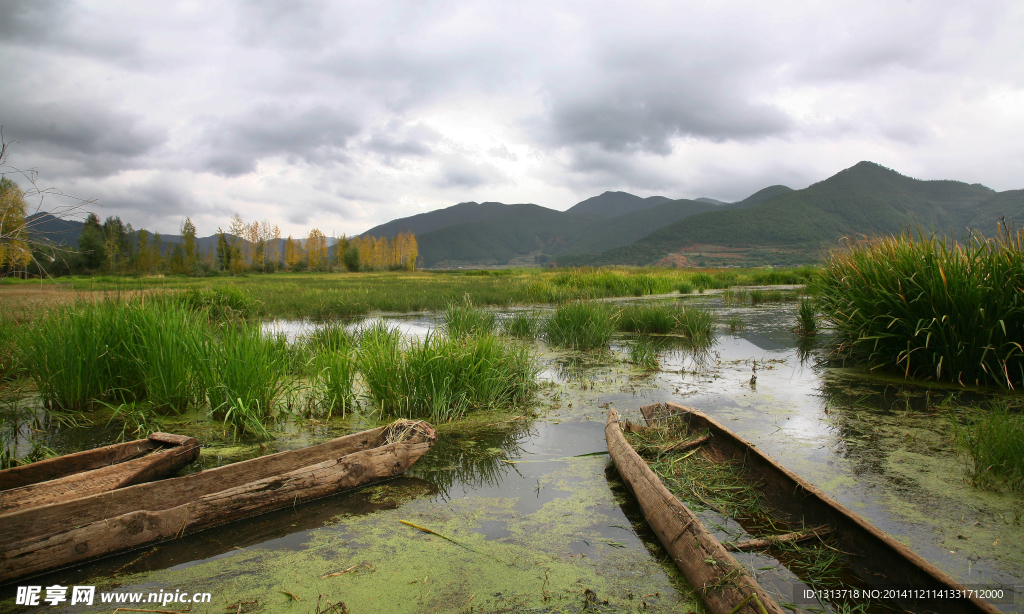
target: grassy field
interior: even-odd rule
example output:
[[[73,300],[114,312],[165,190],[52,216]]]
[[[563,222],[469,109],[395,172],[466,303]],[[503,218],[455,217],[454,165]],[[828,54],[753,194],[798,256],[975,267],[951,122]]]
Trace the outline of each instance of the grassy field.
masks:
[[[0,286],[0,312],[20,321],[31,320],[55,305],[80,300],[97,300],[112,294],[158,292],[192,289],[233,288],[245,291],[258,301],[258,315],[266,317],[305,318],[321,320],[379,312],[439,311],[467,299],[476,305],[500,306],[567,302],[573,300],[672,293],[733,286],[805,283],[816,275],[816,269],[725,269],[721,270],[635,269],[618,269],[557,270],[527,269],[358,273],[329,273],[283,274],[201,278],[175,277],[128,277],[60,278],[54,281],[5,280]]]

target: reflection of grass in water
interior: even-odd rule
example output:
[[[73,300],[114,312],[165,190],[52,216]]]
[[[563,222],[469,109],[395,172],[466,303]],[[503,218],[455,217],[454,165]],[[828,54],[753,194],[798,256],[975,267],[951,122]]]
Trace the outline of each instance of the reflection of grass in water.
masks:
[[[521,443],[531,435],[529,419],[518,419],[514,417],[505,419],[501,424],[441,433],[437,442],[430,453],[413,466],[409,475],[417,475],[427,479],[437,486],[443,497],[447,498],[452,487],[458,482],[472,489],[498,486],[506,474],[516,471],[511,464],[502,463],[502,459],[518,457],[522,454]]]
[[[657,370],[659,367],[657,348],[648,336],[640,336],[628,345],[628,361],[633,364],[648,370]]]
[[[953,430],[953,438],[961,454],[970,459],[972,466],[970,470],[973,483],[978,486],[994,489],[1004,485],[1013,490],[1024,490],[1024,414],[1010,409],[1004,402],[989,408],[976,410],[962,424],[953,413],[950,419]]]

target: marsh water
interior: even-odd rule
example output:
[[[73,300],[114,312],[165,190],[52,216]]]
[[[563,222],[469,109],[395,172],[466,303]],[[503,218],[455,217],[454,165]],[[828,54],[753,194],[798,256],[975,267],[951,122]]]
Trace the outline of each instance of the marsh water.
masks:
[[[1018,495],[976,488],[952,443],[950,417],[957,409],[989,399],[986,393],[905,383],[822,365],[822,340],[801,340],[793,333],[796,305],[730,305],[710,296],[643,300],[683,300],[712,308],[723,322],[743,323],[733,330],[721,323],[714,346],[696,353],[663,341],[658,372],[644,371],[625,362],[627,336],[616,337],[607,353],[574,353],[536,345],[543,383],[535,407],[509,413],[471,416],[465,423],[440,425],[438,443],[404,477],[31,580],[30,585],[95,585],[100,592],[211,592],[212,601],[191,610],[215,612],[323,612],[341,600],[350,612],[700,612],[702,607],[648,528],[605,453],[604,423],[609,405],[634,422],[642,422],[639,406],[669,400],[700,409],[966,585],[1024,586],[1024,500]],[[193,471],[281,450],[298,448],[377,424],[372,416],[281,424],[270,442],[233,442],[210,432],[210,424],[185,417],[161,426],[165,430],[197,435],[207,444]],[[737,556],[780,601],[802,611],[835,611],[833,603],[791,603],[803,583],[769,554]],[[111,442],[117,433],[99,425],[55,428],[44,436],[48,446],[61,454]],[[424,335],[438,325],[434,314],[384,316],[408,335]],[[743,535],[740,527],[708,510],[700,515],[725,540]],[[265,325],[294,337],[316,325],[278,320]],[[3,587],[0,611],[34,611],[14,604],[14,586]],[[58,608],[62,611],[110,611],[114,607],[102,604]],[[999,604],[1005,612],[1024,611],[1020,595],[1017,604]],[[406,521],[435,532],[431,535],[399,521]],[[184,610],[177,604],[158,609]]]

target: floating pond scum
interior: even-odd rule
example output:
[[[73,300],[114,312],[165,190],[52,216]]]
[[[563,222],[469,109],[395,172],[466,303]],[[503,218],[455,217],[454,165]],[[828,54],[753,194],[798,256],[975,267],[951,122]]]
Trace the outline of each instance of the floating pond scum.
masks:
[[[951,419],[984,402],[1014,400],[988,392],[912,384],[819,365],[828,328],[802,340],[796,333],[798,303],[727,303],[712,293],[651,301],[708,310],[714,317],[711,346],[696,348],[682,336],[617,331],[597,350],[575,350],[548,343],[540,326],[528,321],[516,330],[539,367],[533,404],[467,411],[460,420],[436,424],[437,443],[401,477],[127,552],[18,582],[35,585],[95,585],[98,591],[210,592],[209,612],[323,612],[340,602],[351,612],[705,612],[705,606],[666,552],[606,453],[604,423],[610,406],[632,423],[644,422],[639,407],[667,400],[698,408],[965,586],[1024,585],[1024,506],[1018,490],[974,485],[972,462],[959,455]],[[346,412],[287,414],[266,426],[274,439],[238,438],[195,411],[155,416],[160,430],[196,437],[204,448],[188,472],[313,445],[381,425],[381,416],[357,370]],[[808,542],[731,554],[786,612],[887,611],[872,604],[821,601],[794,603],[794,589],[843,586],[851,578],[829,558],[845,548],[826,535],[820,548]],[[20,458],[42,447],[64,454],[114,442],[120,429],[106,427],[106,415],[87,413],[77,426],[47,422],[6,441]],[[722,543],[794,532],[790,526],[755,534],[727,497],[698,488],[698,494],[727,515],[680,496]],[[441,313],[383,317],[385,325],[421,342],[441,324]],[[647,334],[657,356],[657,369],[628,363],[630,344]],[[16,585],[0,586],[0,612],[32,612],[14,603]],[[345,351],[348,336],[334,329],[322,335],[332,351]],[[30,389],[22,394],[19,412],[42,412]],[[115,607],[64,605],[56,611],[110,613]],[[317,324],[279,323],[280,330],[313,329]],[[182,604],[122,606],[184,611]],[[519,310],[497,312],[498,331]],[[528,314],[545,318],[555,308],[536,306]],[[992,603],[1003,612],[1023,611],[1019,604]],[[313,369],[299,376],[299,386],[311,385]],[[733,487],[730,475],[703,475]],[[730,332],[731,317],[745,324]],[[358,344],[358,326],[347,326]]]

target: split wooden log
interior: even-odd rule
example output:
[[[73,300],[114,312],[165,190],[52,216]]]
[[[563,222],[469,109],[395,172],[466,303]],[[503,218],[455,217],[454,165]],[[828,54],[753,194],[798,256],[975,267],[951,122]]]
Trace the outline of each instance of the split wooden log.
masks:
[[[0,495],[0,514],[5,514],[92,495],[154,480],[173,474],[199,457],[200,444],[195,438],[163,433],[153,433],[148,439],[99,449],[100,453],[91,455],[87,452],[80,467],[95,467],[101,459],[111,459],[119,462],[96,468],[73,471],[76,463],[62,462],[34,474],[24,472],[17,481],[23,481],[27,478],[53,474],[55,467],[67,475],[6,490]],[[75,456],[70,455],[51,460],[57,461]]]
[[[830,526],[824,525],[804,531],[791,533],[759,539],[754,539],[737,542],[729,542],[722,544],[730,551],[736,552],[739,551],[760,550],[787,543],[796,543],[807,540],[822,537],[831,532]]]
[[[6,529],[0,535],[0,584],[93,558],[133,549],[147,544],[175,538],[243,518],[287,507],[400,474],[434,445],[437,436],[428,423],[417,423],[416,428],[408,432],[404,441],[386,444],[392,427],[384,427],[343,437],[301,450],[283,452],[172,479],[142,484],[57,504],[0,515],[0,525]]]

